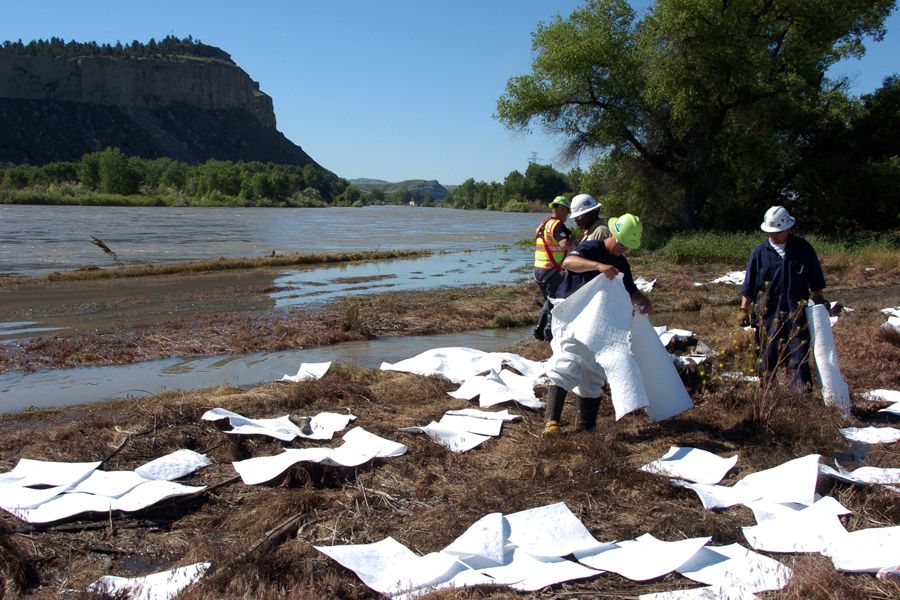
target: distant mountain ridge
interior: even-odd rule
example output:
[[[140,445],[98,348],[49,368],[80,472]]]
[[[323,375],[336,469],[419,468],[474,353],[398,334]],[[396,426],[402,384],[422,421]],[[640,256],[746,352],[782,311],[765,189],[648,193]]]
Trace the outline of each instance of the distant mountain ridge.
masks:
[[[191,164],[211,159],[270,162],[286,164],[319,166],[311,157],[277,130],[272,99],[260,90],[258,83],[230,60],[228,53],[207,45],[200,48],[206,55],[184,55],[112,56],[89,54],[74,57],[65,55],[65,49],[43,48],[52,55],[31,55],[7,43],[0,51],[0,163],[20,164],[78,160],[83,154],[114,145],[126,154],[147,158],[168,157]]]
[[[391,182],[378,179],[364,178],[349,179],[349,183],[365,191],[370,191],[376,189],[380,190],[386,194],[394,192],[402,192],[407,191],[427,196],[433,200],[438,201],[445,199],[449,196],[449,191],[436,180],[424,180],[418,179],[406,180],[399,182]]]

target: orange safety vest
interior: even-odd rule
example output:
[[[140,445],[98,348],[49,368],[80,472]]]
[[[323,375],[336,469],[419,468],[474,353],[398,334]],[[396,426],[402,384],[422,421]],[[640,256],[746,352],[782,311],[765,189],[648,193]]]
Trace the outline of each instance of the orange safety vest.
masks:
[[[549,216],[539,225],[535,232],[535,243],[534,266],[536,268],[562,270],[561,264],[567,253],[559,244],[554,235],[557,226],[563,223],[559,220]]]

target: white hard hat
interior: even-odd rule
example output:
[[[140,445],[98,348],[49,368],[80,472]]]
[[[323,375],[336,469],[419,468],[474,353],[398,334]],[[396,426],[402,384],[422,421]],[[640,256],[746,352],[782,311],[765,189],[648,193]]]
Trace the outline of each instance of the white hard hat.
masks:
[[[575,218],[593,210],[601,208],[597,200],[590,195],[585,193],[577,194],[572,200],[571,205],[571,217]]]
[[[781,232],[793,227],[796,221],[783,206],[772,206],[765,214],[764,220],[760,227],[762,231],[770,233],[777,232]]]

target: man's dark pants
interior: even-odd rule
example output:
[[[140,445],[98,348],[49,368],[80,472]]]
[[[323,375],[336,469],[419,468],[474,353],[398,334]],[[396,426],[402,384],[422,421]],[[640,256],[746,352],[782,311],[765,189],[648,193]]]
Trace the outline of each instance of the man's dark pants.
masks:
[[[552,338],[551,327],[551,317],[550,312],[553,306],[549,299],[555,297],[557,290],[563,279],[561,272],[551,269],[541,269],[535,268],[534,273],[535,278],[540,288],[544,300],[544,304],[541,309],[537,325],[534,330],[534,336],[540,340],[549,340]]]
[[[774,317],[766,319],[757,330],[757,339],[760,349],[760,368],[769,378],[773,377],[779,365],[785,366],[790,377],[790,389],[796,391],[806,391],[811,385],[811,374],[809,362],[810,338],[805,316],[802,314],[794,318],[784,312]]]

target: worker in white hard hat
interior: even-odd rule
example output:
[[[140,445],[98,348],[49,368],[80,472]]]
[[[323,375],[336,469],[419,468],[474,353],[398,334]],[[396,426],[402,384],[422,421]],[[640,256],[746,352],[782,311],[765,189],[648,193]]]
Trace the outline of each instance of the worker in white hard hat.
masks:
[[[601,241],[609,237],[610,233],[609,229],[605,224],[600,214],[601,204],[592,196],[586,193],[582,193],[575,196],[571,202],[571,216],[582,233],[581,242],[593,240],[597,241]]]
[[[804,309],[810,298],[817,304],[827,303],[822,293],[826,284],[819,258],[808,241],[791,233],[796,221],[783,206],[773,206],[766,213],[760,229],[768,234],[767,239],[754,248],[747,263],[738,320],[740,326],[752,325],[756,330],[760,351],[759,368],[770,377],[774,375],[778,364],[784,363],[791,378],[790,388],[798,391],[808,389],[811,384],[811,374],[809,364],[809,333]]]

